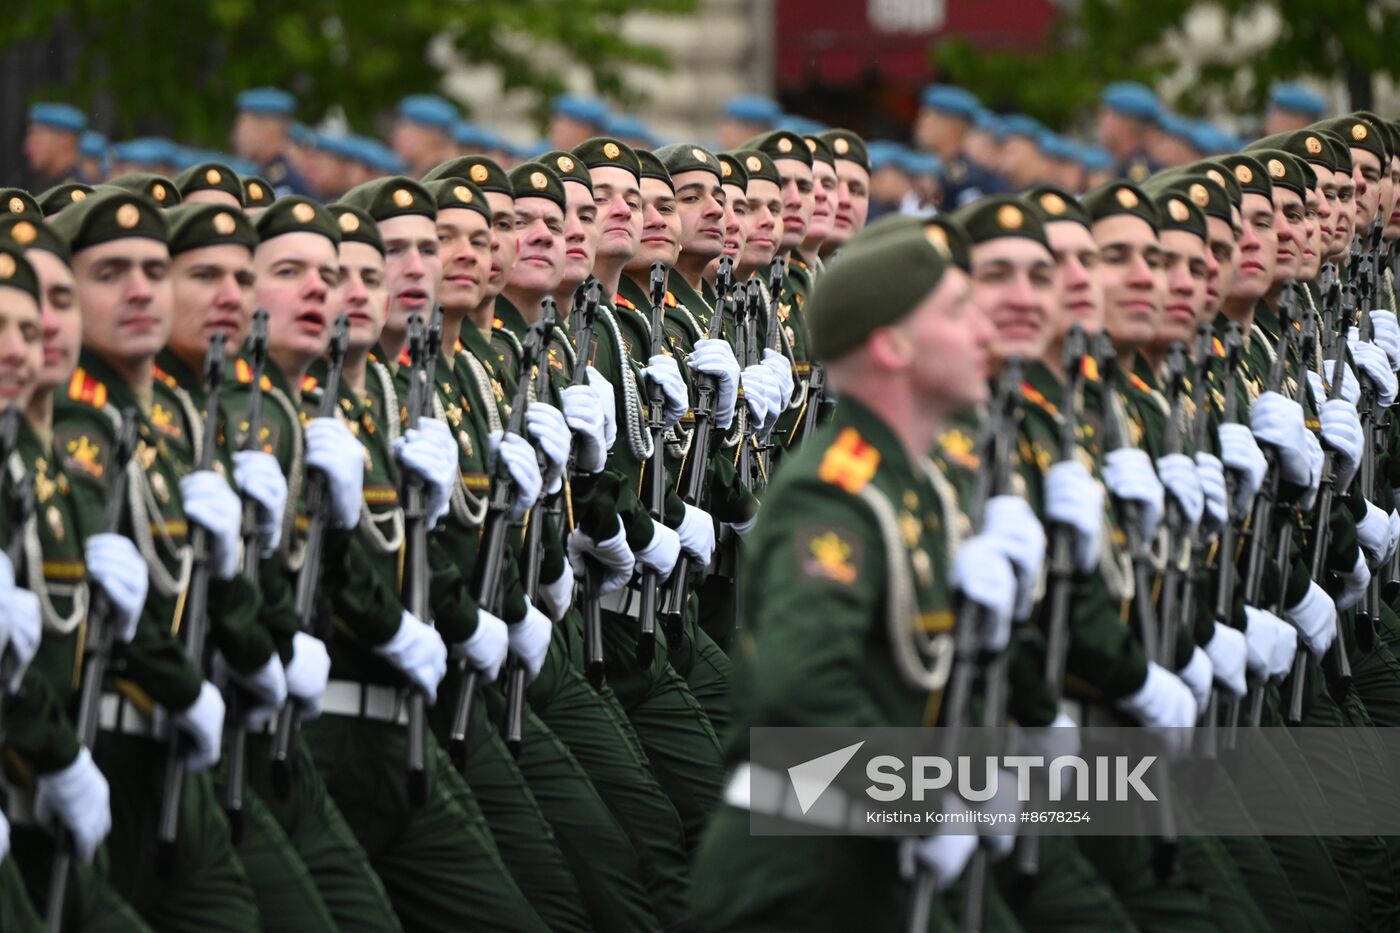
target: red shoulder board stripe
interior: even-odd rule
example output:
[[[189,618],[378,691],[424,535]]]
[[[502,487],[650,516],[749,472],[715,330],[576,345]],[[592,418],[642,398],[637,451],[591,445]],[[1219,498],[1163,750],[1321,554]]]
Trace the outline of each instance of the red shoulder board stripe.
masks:
[[[168,388],[173,389],[178,388],[178,383],[176,379],[154,363],[152,367],[154,378],[165,384]]]
[[[636,310],[637,306],[624,297],[620,294],[615,295],[615,304],[619,307],[626,308],[632,310]]]
[[[1132,386],[1142,392],[1147,393],[1151,393],[1152,389],[1141,377],[1134,373],[1128,373],[1129,379]]]
[[[104,384],[88,374],[83,368],[79,367],[74,372],[69,385],[69,397],[74,400],[89,404],[95,407],[103,407],[107,402],[107,390]]]
[[[665,295],[664,302],[666,307],[674,308],[678,307],[678,301],[673,293],[668,290]]]
[[[493,320],[492,327],[497,330],[504,329],[505,325],[502,319],[496,316]]]
[[[1021,389],[1023,399],[1030,401],[1049,413],[1053,416],[1058,416],[1058,409],[1033,386],[1028,382],[1022,382]]]
[[[1081,372],[1085,379],[1091,382],[1098,382],[1101,377],[1099,370],[1097,361],[1094,357],[1086,355],[1082,358],[1081,365]]]
[[[1216,356],[1223,358],[1226,356],[1226,348],[1223,342],[1216,336],[1213,340],[1213,349]]]
[[[314,376],[308,375],[303,378],[301,385],[301,388],[304,393],[312,391],[319,387],[318,379]]]
[[[403,366],[410,366],[412,363],[412,358],[409,350],[406,345],[398,357],[398,365]]]

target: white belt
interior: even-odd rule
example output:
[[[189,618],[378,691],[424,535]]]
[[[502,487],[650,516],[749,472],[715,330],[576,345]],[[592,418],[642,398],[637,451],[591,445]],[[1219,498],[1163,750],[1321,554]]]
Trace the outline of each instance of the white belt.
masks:
[[[641,594],[630,587],[624,587],[618,590],[603,594],[598,598],[599,605],[602,609],[635,619],[640,618]]]
[[[331,715],[352,716],[379,721],[406,725],[408,721],[406,692],[395,687],[367,684],[354,681],[330,680],[327,685],[322,702],[322,713]]]
[[[121,694],[105,693],[101,696],[99,724],[101,730],[125,735],[152,738],[155,734],[152,717],[138,709],[133,702]]]

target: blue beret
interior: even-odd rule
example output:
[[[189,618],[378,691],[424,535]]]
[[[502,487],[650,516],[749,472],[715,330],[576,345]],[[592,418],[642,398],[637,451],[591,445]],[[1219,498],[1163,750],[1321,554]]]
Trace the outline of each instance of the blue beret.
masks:
[[[1112,169],[1114,165],[1113,157],[1107,150],[1095,145],[1086,145],[1079,148],[1079,159],[1084,168],[1089,171],[1107,171]]]
[[[993,134],[999,138],[1004,132],[1002,120],[996,113],[984,107],[979,107],[974,117],[974,122],[977,128],[981,131]]]
[[[402,174],[407,168],[406,164],[400,156],[378,139],[366,137],[358,137],[360,145],[364,152],[364,161],[372,168],[390,174]]]
[[[298,145],[310,147],[315,145],[315,133],[306,125],[300,122],[293,122],[288,129],[288,135],[291,140]]]
[[[754,95],[743,95],[729,99],[724,108],[724,116],[737,121],[761,125],[767,128],[772,128],[782,116],[781,107],[774,101],[765,97]]]
[[[172,161],[174,145],[167,140],[155,137],[144,137],[117,143],[112,146],[112,153],[115,161],[150,165],[155,164],[165,164]]]
[[[905,149],[901,154],[901,161],[906,171],[912,175],[940,175],[943,167],[941,160],[933,154],[915,150]]]
[[[1300,84],[1294,83],[1277,83],[1271,89],[1270,102],[1275,108],[1298,114],[1313,119],[1320,119],[1326,113],[1326,102],[1320,95]]]
[[[555,97],[552,102],[552,112],[589,125],[602,131],[608,118],[608,111],[606,105],[598,99],[572,94],[562,94]]]
[[[818,121],[797,114],[784,114],[779,121],[776,128],[786,130],[804,136],[814,136],[825,131],[828,127]]]
[[[520,156],[528,160],[534,160],[551,151],[553,148],[548,139],[540,139],[528,145],[517,147]]]
[[[439,95],[408,95],[400,101],[398,107],[398,115],[402,118],[434,128],[451,131],[459,118],[457,107]]]
[[[1203,156],[1231,151],[1237,147],[1234,138],[1208,121],[1200,121],[1193,124],[1192,144]]]
[[[903,147],[896,143],[885,140],[873,140],[868,143],[868,148],[872,170],[878,170],[887,166],[892,165],[904,169],[902,158]]]
[[[1045,132],[1039,139],[1040,146],[1046,156],[1054,159],[1067,160],[1075,160],[1078,156],[1077,147],[1067,138],[1052,132]]]
[[[1144,85],[1136,82],[1114,82],[1105,88],[1100,98],[1103,105],[1125,115],[1142,119],[1156,120],[1159,116],[1162,108],[1154,92]]]
[[[66,103],[33,103],[28,112],[29,122],[74,133],[80,133],[86,128],[87,120],[85,115],[77,108]]]
[[[469,121],[460,120],[453,126],[453,134],[455,143],[460,146],[471,146],[486,149],[494,148],[494,137],[489,131]]]
[[[1013,114],[1002,117],[1002,131],[1004,135],[1019,135],[1027,137],[1039,145],[1041,137],[1047,132],[1044,126],[1033,118],[1023,114]]]
[[[604,134],[625,140],[641,140],[649,145],[654,144],[655,139],[650,130],[640,119],[630,115],[622,114],[618,114],[608,117],[604,127]]]
[[[359,160],[359,151],[350,137],[322,134],[317,136],[316,147],[320,150],[335,156],[349,160]]]
[[[229,154],[217,154],[210,160],[220,162],[231,168],[238,174],[244,177],[257,176],[262,169],[256,162]]]
[[[79,146],[81,155],[86,158],[103,158],[107,155],[108,141],[103,134],[90,130],[82,133]]]
[[[177,172],[211,160],[211,155],[208,151],[176,145],[172,145],[168,161]]]
[[[1164,110],[1158,116],[1158,127],[1167,134],[1195,146],[1198,125],[1183,116]]]
[[[924,88],[921,97],[921,105],[927,108],[961,117],[969,121],[973,120],[981,106],[977,97],[965,89],[951,85],[941,84],[933,84]]]
[[[295,98],[289,92],[273,87],[261,87],[244,90],[236,97],[236,106],[238,110],[261,114],[288,117],[292,116],[295,110]]]

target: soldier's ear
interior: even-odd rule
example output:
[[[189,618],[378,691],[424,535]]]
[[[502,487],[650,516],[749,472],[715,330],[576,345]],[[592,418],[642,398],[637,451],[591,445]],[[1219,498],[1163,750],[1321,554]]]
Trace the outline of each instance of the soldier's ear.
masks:
[[[879,371],[890,372],[902,371],[910,365],[914,358],[914,348],[913,343],[903,329],[895,325],[878,327],[869,334],[866,343],[868,358],[873,366]]]

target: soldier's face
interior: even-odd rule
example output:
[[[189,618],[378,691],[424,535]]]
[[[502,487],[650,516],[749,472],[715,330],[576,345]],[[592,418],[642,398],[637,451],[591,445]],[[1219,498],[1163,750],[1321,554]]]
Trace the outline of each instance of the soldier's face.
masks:
[[[566,206],[564,225],[564,273],[561,286],[575,287],[586,279],[592,270],[598,242],[598,208],[594,205],[592,194],[588,188],[576,182],[565,181]]]
[[[844,160],[837,160],[836,165],[837,184],[832,229],[827,238],[827,244],[843,245],[855,233],[864,228],[868,217],[870,197],[870,174],[863,166]]]
[[[1208,215],[1207,220],[1208,244],[1208,264],[1215,270],[1213,275],[1208,274],[1206,289],[1206,315],[1211,318],[1218,312],[1224,296],[1230,293],[1234,282],[1238,252],[1236,227],[1220,218]]]
[[[1356,229],[1356,188],[1353,173],[1346,171],[1338,171],[1334,173],[1337,196],[1337,207],[1333,219],[1334,236],[1333,257],[1339,257],[1348,251]]]
[[[1324,203],[1315,189],[1310,189],[1305,199],[1304,221],[1303,226],[1306,238],[1302,246],[1302,255],[1298,277],[1301,281],[1310,281],[1316,277],[1320,269],[1323,239],[1320,210]]]
[[[325,236],[307,231],[296,231],[275,237],[260,244],[254,254],[256,304],[268,313],[268,345],[270,354],[290,373],[302,371],[325,352],[329,345],[335,308],[331,304],[340,281],[339,260],[336,245]]]
[[[8,409],[12,405],[25,405],[33,393],[43,357],[43,339],[39,305],[31,295],[16,288],[0,287],[0,410]]]
[[[1162,253],[1157,236],[1148,222],[1136,216],[1119,214],[1107,217],[1093,224],[1093,235],[1102,257],[1095,273],[1104,289],[1105,307],[1105,327],[1115,343],[1131,347],[1142,346],[1149,342],[1160,325],[1163,294],[1165,286],[1162,264]]]
[[[1400,239],[1400,155],[1392,158],[1390,163],[1391,171],[1391,205],[1386,217],[1385,229],[1383,235],[1389,241]]]
[[[1088,229],[1076,222],[1059,221],[1047,224],[1046,230],[1055,262],[1055,288],[1063,314],[1059,315],[1058,335],[1063,336],[1073,324],[1078,324],[1088,336],[1094,336],[1103,329],[1103,292],[1094,272],[1099,260],[1098,247]]]
[[[602,166],[589,171],[594,188],[593,199],[598,212],[599,238],[596,256],[613,262],[629,260],[637,250],[642,223],[642,195],[638,179],[625,169],[611,166]]]
[[[1381,195],[1380,184],[1381,171],[1379,158],[1374,154],[1364,149],[1352,148],[1353,168],[1352,176],[1356,192],[1356,232],[1365,235],[1378,210]]]
[[[347,315],[347,346],[357,352],[366,352],[376,344],[382,331],[388,310],[388,291],[384,271],[384,258],[374,246],[354,241],[345,241],[339,247],[340,286],[336,293],[340,305],[338,312]],[[459,213],[447,210],[444,214]]]
[[[910,384],[924,407],[945,415],[971,408],[985,401],[995,333],[985,314],[973,298],[973,289],[966,275],[958,268],[950,265],[935,290],[904,318],[889,328],[898,343],[889,349],[900,351],[907,363]]]
[[[236,354],[246,335],[252,313],[255,280],[251,250],[235,244],[222,244],[184,252],[172,260],[171,275],[175,312],[168,347],[189,364],[202,360],[213,335],[224,337],[226,352]]]
[[[458,208],[449,208],[438,212],[436,223],[440,259],[443,271],[438,296],[445,308],[460,312],[476,308],[481,303],[485,280],[490,271],[492,237],[487,220],[476,211]]]
[[[171,326],[172,291],[169,279],[170,259],[165,243],[145,238],[124,238],[84,249],[73,257],[73,267],[83,319],[84,343],[109,360],[138,363],[152,359],[167,342]]]
[[[717,177],[707,171],[692,171],[673,175],[678,218],[680,223],[680,241],[683,252],[689,258],[712,260],[720,255],[724,246],[728,193]]]
[[[813,249],[830,236],[833,224],[836,198],[837,178],[835,169],[832,165],[820,160],[815,160],[812,168],[813,178],[813,209],[805,240],[808,249]]]
[[[1302,246],[1308,236],[1304,226],[1305,218],[1305,205],[1302,197],[1295,192],[1275,186],[1273,200],[1275,209],[1276,257],[1273,280],[1277,284],[1299,277],[1303,258]]]
[[[987,316],[993,329],[992,352],[997,361],[1019,356],[1025,359],[1039,359],[1054,336],[1055,274],[1053,258],[1044,245],[1023,237],[998,237],[974,246],[972,252],[972,300]]]
[[[652,262],[659,261],[665,263],[668,267],[673,266],[680,251],[682,226],[674,193],[670,185],[657,179],[645,178],[640,182],[643,205],[641,233],[636,251],[625,267],[629,269],[649,269]]]
[[[1243,198],[1238,260],[1234,281],[1228,295],[1238,300],[1253,300],[1263,296],[1271,286],[1276,260],[1278,238],[1275,229],[1275,210],[1269,198],[1256,193],[1244,193]]]
[[[385,273],[390,297],[389,312],[385,325],[385,332],[402,336],[407,330],[409,316],[417,314],[426,322],[435,302],[438,284],[442,276],[442,266],[434,219],[417,215],[392,217],[378,223],[385,247]]]
[[[725,185],[726,196],[724,222],[723,254],[737,260],[738,255],[745,245],[746,230],[750,209],[745,190],[733,185]]]
[[[781,194],[781,236],[780,249],[785,252],[798,249],[807,235],[815,203],[814,185],[811,167],[795,159],[781,159],[775,161],[782,181]]]
[[[757,179],[750,181],[747,187],[747,202],[749,210],[744,233],[744,245],[740,262],[742,266],[754,268],[765,267],[771,263],[778,249],[780,232],[778,226],[782,210],[782,190],[771,181]]]
[[[542,297],[559,286],[564,270],[564,212],[557,204],[542,198],[529,197],[516,199],[517,258],[509,282],[510,288],[528,295]]]
[[[32,249],[25,254],[38,275],[41,292],[40,308],[42,332],[42,355],[37,384],[40,389],[54,390],[67,384],[76,366],[82,339],[82,321],[76,298],[76,284],[71,268],[56,256],[44,250]]]
[[[1334,218],[1336,211],[1336,188],[1330,170],[1314,165],[1309,165],[1314,174],[1314,184],[1308,204],[1312,208],[1312,199],[1316,199],[1316,218],[1319,264],[1331,250],[1335,239]]]
[[[1161,322],[1153,341],[1158,347],[1165,347],[1176,341],[1189,342],[1194,338],[1195,330],[1202,317],[1205,304],[1208,273],[1207,247],[1204,241],[1193,234],[1178,230],[1167,230],[1159,234],[1166,287]]]
[[[516,260],[517,244],[514,200],[511,196],[497,192],[485,192],[491,215],[491,262],[489,275],[482,300],[493,299],[501,292],[509,278]]]

